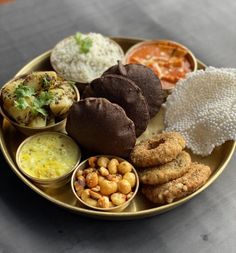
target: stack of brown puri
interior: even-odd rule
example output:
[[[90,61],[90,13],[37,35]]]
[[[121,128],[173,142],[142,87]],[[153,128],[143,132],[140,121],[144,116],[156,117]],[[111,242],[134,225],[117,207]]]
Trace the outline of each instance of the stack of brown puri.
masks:
[[[189,154],[183,150],[185,147],[185,141],[181,134],[174,132],[164,132],[159,134],[151,139],[145,140],[136,145],[131,153],[131,159],[134,165],[139,168],[139,174],[140,182],[143,184],[142,189],[143,194],[153,203],[160,204],[170,203],[191,194],[205,184],[211,173],[210,167],[196,162],[192,162]]]
[[[163,92],[159,78],[155,74],[150,68],[139,64],[132,64],[122,65],[120,61],[119,64],[110,68],[100,77],[92,81],[85,89],[82,95],[83,99],[78,102],[73,104],[67,116],[66,130],[69,135],[78,142],[81,147],[90,152],[98,154],[114,155],[128,158],[136,142],[136,137],[140,136],[146,129],[150,119],[156,115],[160,109],[163,99]]]

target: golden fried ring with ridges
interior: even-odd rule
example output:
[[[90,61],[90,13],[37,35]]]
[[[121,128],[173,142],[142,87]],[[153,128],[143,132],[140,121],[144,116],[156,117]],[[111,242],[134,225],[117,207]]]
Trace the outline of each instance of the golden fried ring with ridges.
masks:
[[[140,167],[150,167],[169,162],[176,158],[178,154],[182,151],[185,146],[185,141],[181,134],[177,132],[164,132],[152,138],[147,140],[142,141],[136,145],[131,153],[131,160],[135,166]]]
[[[211,173],[211,168],[205,165],[196,163],[192,163],[189,168],[188,172],[181,177],[164,184],[155,186],[151,186],[145,185],[142,189],[143,194],[152,202],[157,204],[161,204],[170,203],[181,198],[191,194],[205,184]]]
[[[191,163],[191,159],[190,155],[186,152],[182,151],[175,159],[168,163],[154,167],[145,169],[144,171],[140,171],[139,174],[140,181],[144,184],[152,185],[161,184],[168,182],[171,180],[178,178],[185,174],[188,170]]]

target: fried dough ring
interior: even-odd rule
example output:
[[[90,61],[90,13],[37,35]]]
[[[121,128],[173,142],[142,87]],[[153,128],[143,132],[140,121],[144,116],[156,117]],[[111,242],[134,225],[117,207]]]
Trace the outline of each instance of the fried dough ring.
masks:
[[[191,194],[205,184],[211,173],[211,168],[205,165],[196,163],[192,163],[190,166],[189,171],[181,177],[164,184],[155,186],[149,186],[145,185],[142,190],[143,194],[152,202],[157,204],[161,204],[170,203],[181,198]]]
[[[178,178],[185,174],[188,170],[191,163],[191,159],[190,155],[186,152],[182,151],[176,158],[170,162],[163,165],[145,169],[145,170],[140,172],[139,175],[140,181],[144,184],[152,185],[161,184],[168,182],[171,180]]]
[[[182,150],[185,146],[185,141],[181,134],[174,132],[164,132],[159,134],[151,139],[145,140],[136,145],[131,153],[131,160],[135,166],[140,167],[150,167],[169,162],[176,158],[177,156]]]

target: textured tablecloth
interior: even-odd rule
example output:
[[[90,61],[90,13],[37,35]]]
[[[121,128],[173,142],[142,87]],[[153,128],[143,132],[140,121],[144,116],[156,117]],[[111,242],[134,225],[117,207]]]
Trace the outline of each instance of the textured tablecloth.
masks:
[[[70,213],[55,206],[39,196],[22,183],[9,168],[2,155],[0,161],[0,252],[8,253],[21,252],[27,253],[52,252],[147,252],[183,253],[188,252],[219,252],[232,253],[236,252],[236,155],[234,154],[224,173],[205,191],[187,203],[167,213],[157,216],[140,220],[115,222],[90,219]],[[18,0],[0,5],[0,79],[1,85],[10,78],[25,64],[36,56],[51,48],[61,39],[78,31],[85,32],[93,31],[112,36],[132,36],[136,37],[170,39],[183,43],[191,49],[199,59],[212,66],[236,67],[235,55],[236,51],[236,2],[232,0],[217,1],[163,0],[132,1],[128,0],[111,1],[91,0],[84,1],[80,0]]]

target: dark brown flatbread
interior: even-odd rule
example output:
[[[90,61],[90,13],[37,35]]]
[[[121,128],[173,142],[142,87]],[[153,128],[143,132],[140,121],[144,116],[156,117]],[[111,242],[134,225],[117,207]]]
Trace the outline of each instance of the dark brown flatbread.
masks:
[[[140,88],[148,104],[148,108],[150,116],[150,118],[154,117],[158,111],[159,111],[164,99],[164,93],[162,89],[160,80],[159,79],[152,70],[152,69],[140,64],[132,64],[122,65],[119,61],[119,64],[111,67],[103,73],[103,76],[109,74],[114,74],[121,75],[130,79]]]
[[[128,157],[136,142],[134,123],[128,118],[124,110],[118,105],[110,102],[104,98],[87,98],[73,104],[70,110],[67,118],[66,129],[67,133],[79,143],[84,148],[97,154],[112,155],[123,157]]]
[[[119,75],[107,75],[96,79],[92,81],[84,94],[84,96],[88,95],[90,97],[102,97],[108,99],[110,102],[115,103],[122,107],[125,111],[128,117],[133,121],[135,126],[136,136],[140,135],[144,132],[147,127],[150,118],[147,103],[145,98],[142,94],[142,92],[138,86],[134,82],[127,78]]]
[[[89,86],[88,84],[83,91],[82,95],[82,99],[92,97],[96,97],[95,94],[91,88],[90,84]]]

